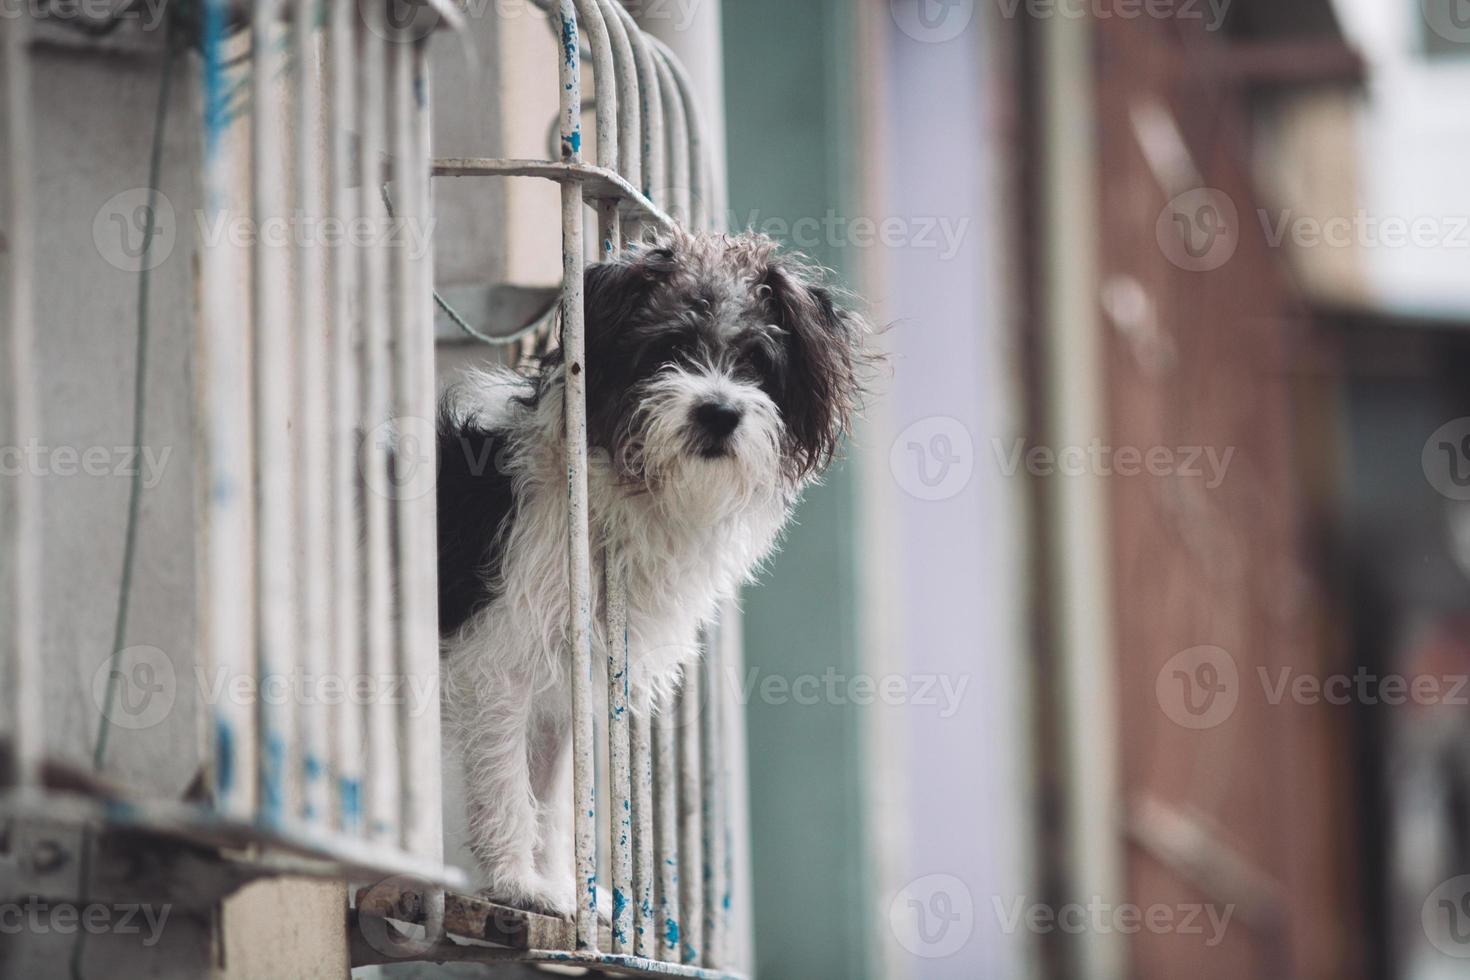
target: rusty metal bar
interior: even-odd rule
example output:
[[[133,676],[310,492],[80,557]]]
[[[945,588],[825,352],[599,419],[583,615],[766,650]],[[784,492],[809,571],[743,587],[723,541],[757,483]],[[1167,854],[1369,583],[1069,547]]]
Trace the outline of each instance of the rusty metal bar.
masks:
[[[657,955],[659,925],[656,919],[655,898],[656,874],[654,860],[655,847],[654,834],[655,814],[653,798],[652,722],[650,701],[646,691],[635,691],[631,728],[632,738],[631,757],[634,834],[635,944],[637,955],[651,959]]]
[[[597,0],[612,42],[617,104],[618,157],[615,168],[635,187],[640,186],[642,165],[641,148],[641,109],[635,53],[623,20],[614,9],[614,0]],[[599,159],[599,163],[610,168],[614,166]]]
[[[718,967],[724,959],[724,906],[728,886],[725,876],[725,846],[727,793],[721,775],[723,768],[723,741],[722,714],[726,691],[722,683],[720,626],[716,624],[707,642],[703,667],[703,710],[700,715],[701,737],[702,866],[700,876],[703,893],[703,913],[702,964],[707,967]]]
[[[683,101],[677,89],[675,80],[664,56],[655,49],[653,58],[658,78],[666,127],[665,131],[666,141],[662,151],[668,156],[665,172],[669,184],[664,203],[676,221],[682,225],[690,227],[691,170],[689,132]]]
[[[686,122],[689,169],[688,189],[690,198],[689,211],[686,217],[690,228],[697,230],[713,230],[712,214],[716,208],[716,203],[712,201],[713,167],[707,151],[706,129],[702,111],[694,94],[693,83],[683,65],[666,45],[656,38],[650,38],[664,66],[672,77],[674,85],[678,92]]]
[[[657,706],[653,719],[654,749],[654,834],[657,868],[658,958],[668,962],[680,962],[680,919],[678,813],[675,725],[676,703],[670,698]]]
[[[697,663],[686,669],[678,703],[678,814],[680,833],[680,859],[682,866],[679,889],[681,924],[680,962],[697,965],[703,946],[703,913],[704,863],[702,828],[703,822],[701,772],[702,763],[700,717],[702,707],[700,677]]]
[[[664,137],[663,103],[654,51],[647,37],[619,2],[613,6],[623,24],[627,36],[633,49],[637,77],[642,121],[640,155],[641,161],[642,192],[658,207],[667,207],[666,182],[663,151]]]
[[[566,452],[568,479],[568,536],[570,588],[570,620],[568,630],[572,663],[572,710],[576,924],[576,948],[589,951],[597,947],[596,793],[594,763],[595,729],[592,712],[591,601],[587,466],[586,382],[584,363],[583,277],[583,195],[581,183],[572,181],[561,184],[563,273],[562,300],[562,334]],[[561,50],[559,54],[561,137],[561,155],[563,162],[580,163],[582,137],[579,35],[573,0],[559,0]]]

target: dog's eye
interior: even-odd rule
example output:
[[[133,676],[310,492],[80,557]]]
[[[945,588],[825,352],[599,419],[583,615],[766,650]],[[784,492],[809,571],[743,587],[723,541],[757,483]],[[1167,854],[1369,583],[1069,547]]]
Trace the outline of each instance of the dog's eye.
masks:
[[[678,362],[685,353],[685,341],[677,333],[660,337],[648,343],[643,349],[640,360],[646,370],[655,371],[668,364]]]

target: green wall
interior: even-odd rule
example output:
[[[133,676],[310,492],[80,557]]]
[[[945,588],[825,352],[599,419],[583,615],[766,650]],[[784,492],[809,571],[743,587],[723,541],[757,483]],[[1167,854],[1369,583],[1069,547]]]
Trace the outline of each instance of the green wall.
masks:
[[[745,595],[746,687],[755,679],[748,706],[755,937],[758,977],[857,980],[871,975],[864,944],[872,925],[866,902],[857,714],[852,704],[797,704],[788,696],[762,699],[760,680],[775,675],[789,683],[804,675],[852,677],[857,671],[855,483],[851,467],[839,465],[806,497],[782,550],[758,585]],[[841,0],[729,0],[723,6],[731,227],[812,219],[854,214],[853,35],[849,12]],[[844,276],[853,269],[848,250],[828,242],[802,248]]]

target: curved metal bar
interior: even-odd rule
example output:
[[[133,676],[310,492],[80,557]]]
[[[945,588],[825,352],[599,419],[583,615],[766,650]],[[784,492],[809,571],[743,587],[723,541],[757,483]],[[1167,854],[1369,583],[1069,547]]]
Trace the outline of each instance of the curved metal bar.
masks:
[[[619,134],[617,171],[636,187],[641,185],[642,161],[639,149],[641,142],[641,117],[640,94],[635,53],[626,27],[614,8],[614,0],[598,0],[611,37],[616,77],[618,127]],[[599,160],[599,165],[613,169],[613,164]]]
[[[619,102],[613,49],[601,4],[596,0],[575,0],[575,8],[582,30],[589,39],[595,78],[595,121],[596,161],[599,166],[611,168],[617,166],[619,140],[617,107]]]
[[[690,220],[691,174],[692,165],[688,126],[683,100],[678,92],[673,74],[663,53],[654,51],[665,117],[668,123],[664,148],[668,161],[667,175],[670,183],[667,206],[679,223],[687,227],[692,227]]]
[[[664,159],[662,149],[664,142],[664,127],[663,104],[660,94],[661,86],[654,53],[648,38],[621,4],[614,3],[615,8],[622,22],[634,51],[640,92],[640,106],[644,122],[641,133],[642,191],[657,207],[666,208]]]
[[[711,217],[715,204],[711,199],[711,189],[713,185],[713,162],[710,158],[703,113],[694,95],[693,83],[683,65],[666,44],[656,38],[649,38],[672,75],[679,91],[688,127],[688,141],[690,164],[690,212],[688,216],[689,226],[695,230],[714,230]]]

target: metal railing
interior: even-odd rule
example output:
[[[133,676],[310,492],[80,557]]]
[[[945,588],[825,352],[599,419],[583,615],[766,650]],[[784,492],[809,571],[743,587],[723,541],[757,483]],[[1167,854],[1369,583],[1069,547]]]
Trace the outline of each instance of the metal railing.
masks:
[[[730,967],[730,765],[725,737],[734,701],[714,638],[672,705],[642,704],[629,684],[626,583],[606,573],[607,664],[594,663],[582,281],[588,254],[610,259],[650,228],[714,229],[714,175],[704,121],[687,75],[666,46],[646,35],[615,0],[556,0],[544,3],[559,40],[559,160],[430,159],[426,32],[359,0],[202,0],[198,38],[203,86],[201,227],[246,217],[256,229],[294,217],[381,228],[390,221],[431,226],[431,177],[539,177],[560,185],[562,226],[561,344],[565,363],[573,693],[576,919],[562,931],[523,929],[520,943],[496,951],[442,939],[419,950],[425,958],[557,960],[645,973],[711,976]],[[319,242],[219,242],[198,248],[199,305],[193,377],[199,424],[198,667],[257,684],[303,675],[407,679],[439,689],[434,495],[402,487],[412,455],[434,445],[435,402],[432,258],[370,234],[322,248]],[[42,783],[41,592],[35,575],[41,548],[37,481],[21,477],[6,516],[12,738],[8,798],[84,822],[142,824],[206,843],[283,851],[315,863],[290,869],[339,876],[412,875],[421,891],[465,882],[444,864],[440,717],[382,697],[327,705],[306,698],[219,699],[204,710],[206,802],[58,800]],[[4,438],[17,444],[38,431],[31,256],[37,230],[31,206],[25,18],[8,23],[4,41],[7,261]],[[583,47],[596,75],[595,164],[583,160]],[[605,738],[608,833],[598,840],[599,731]],[[447,934],[482,940],[463,915],[444,914]],[[414,919],[398,901],[387,911],[358,902],[358,915]],[[597,896],[610,884],[612,920],[600,930]],[[583,240],[588,206],[596,215],[596,249]],[[448,893],[440,912],[478,901]],[[240,93],[248,92],[248,127],[241,124]],[[606,670],[606,704],[593,670]]]

